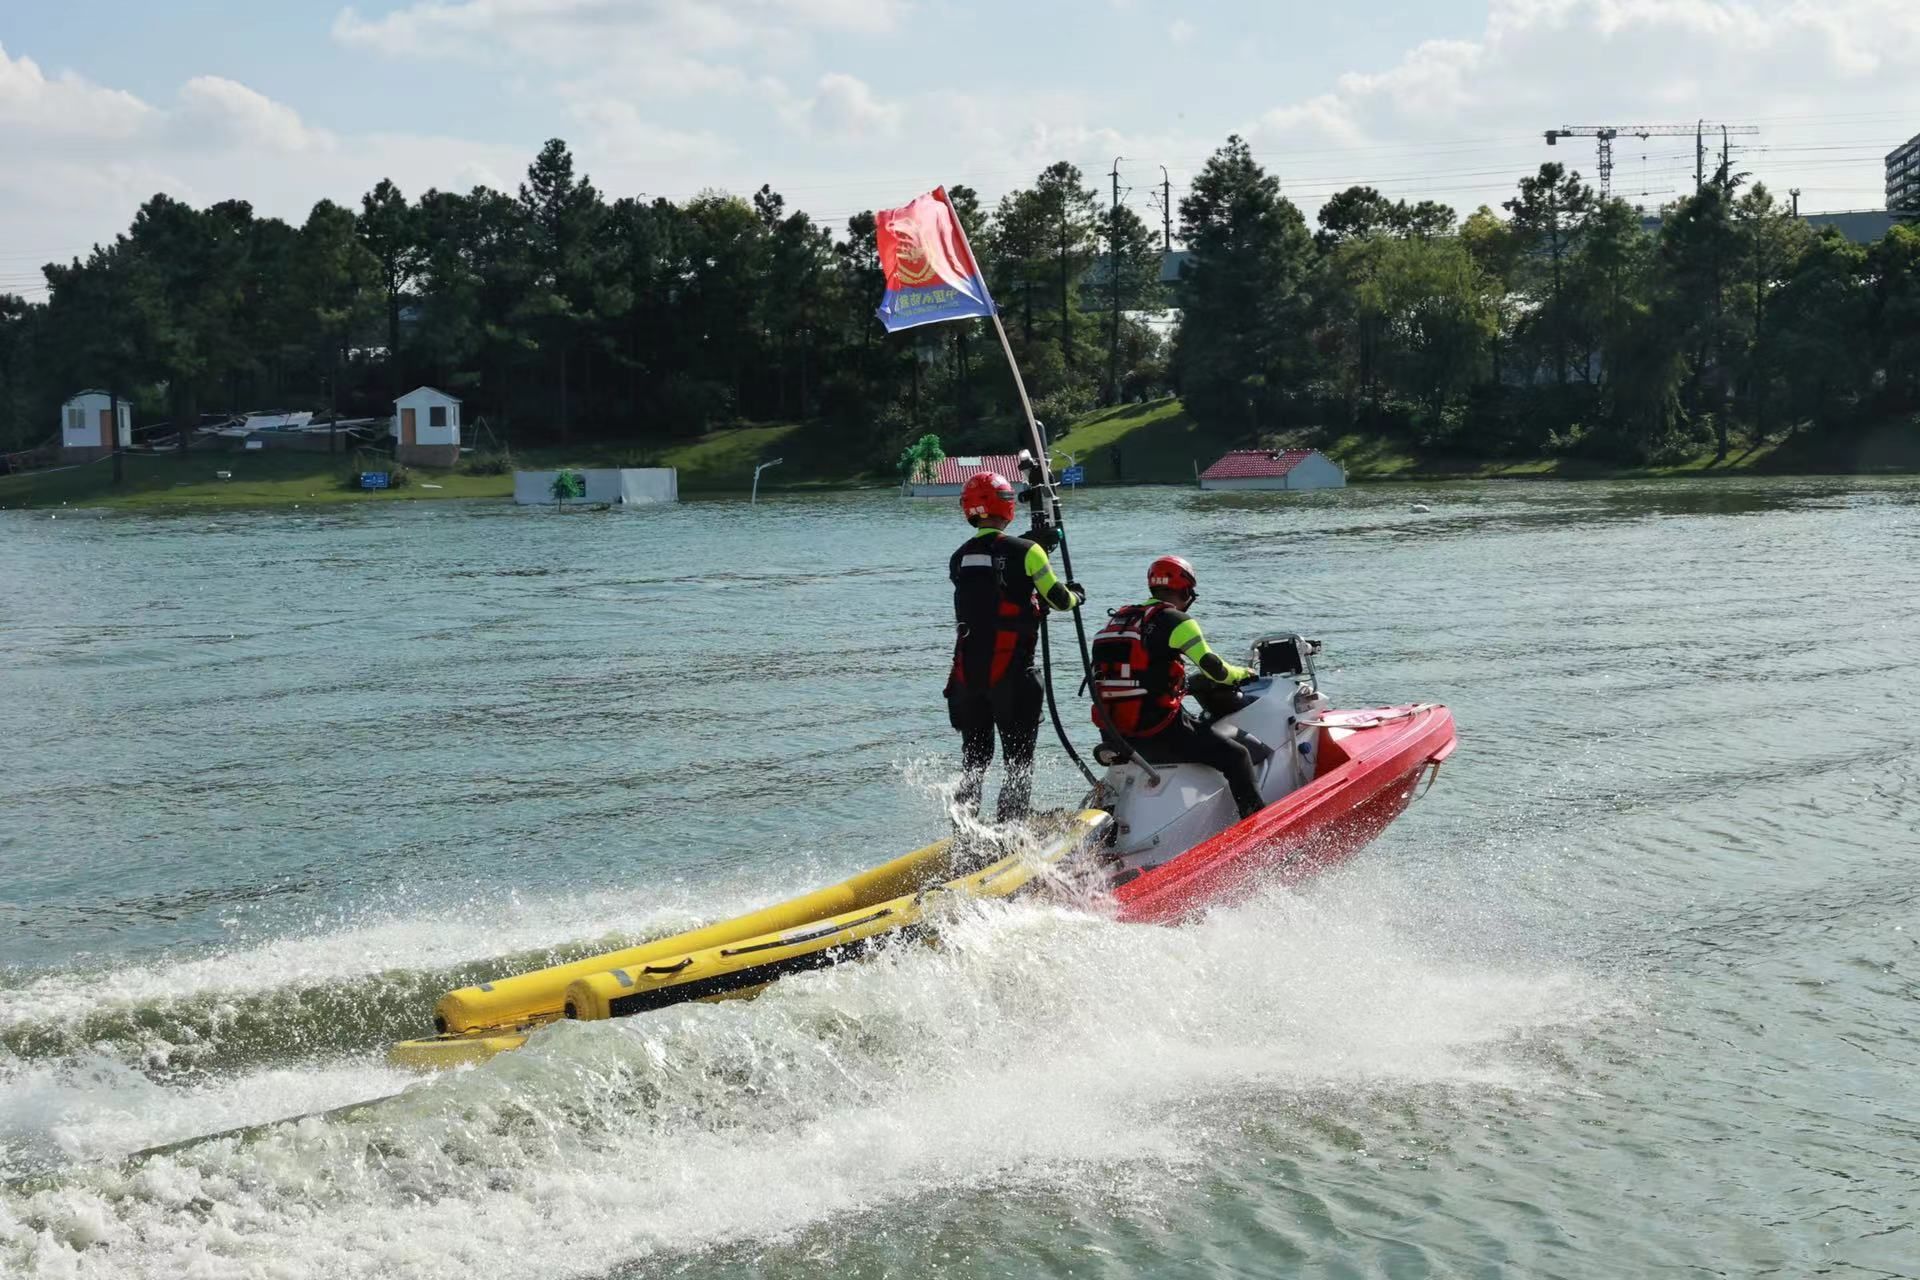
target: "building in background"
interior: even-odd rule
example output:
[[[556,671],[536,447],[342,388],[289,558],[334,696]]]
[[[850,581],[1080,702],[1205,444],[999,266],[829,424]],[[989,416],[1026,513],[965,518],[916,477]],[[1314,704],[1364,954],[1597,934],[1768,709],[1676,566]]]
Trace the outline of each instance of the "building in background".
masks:
[[[678,502],[677,468],[568,469],[575,481],[573,501],[595,506],[669,504]],[[556,483],[563,472],[555,470],[514,472],[514,502],[523,505],[559,505],[561,501]]]
[[[1311,490],[1345,487],[1346,479],[1343,469],[1319,451],[1310,449],[1255,449],[1229,451],[1199,475],[1199,486],[1204,490]]]
[[[1886,206],[1889,211],[1920,214],[1920,135],[1916,135],[1887,155],[1885,173]]]
[[[981,471],[997,472],[1012,483],[1017,490],[1025,489],[1025,482],[1019,467],[1019,455],[946,456],[938,465],[933,482],[925,483],[908,479],[902,486],[907,497],[958,496],[966,481]]]
[[[126,399],[117,400],[117,416],[108,408],[113,399],[107,391],[89,389],[77,393],[62,405],[61,438],[63,455],[70,461],[79,461],[108,456],[117,444],[122,450],[131,446],[132,406]]]
[[[458,462],[461,436],[460,400],[434,388],[422,386],[397,399],[390,432],[396,444],[395,457],[398,462],[437,466],[453,466]]]

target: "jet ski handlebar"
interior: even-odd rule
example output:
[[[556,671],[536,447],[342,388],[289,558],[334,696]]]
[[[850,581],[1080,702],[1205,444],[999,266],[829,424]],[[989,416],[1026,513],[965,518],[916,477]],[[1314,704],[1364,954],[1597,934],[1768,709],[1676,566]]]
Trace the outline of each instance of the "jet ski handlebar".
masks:
[[[1292,633],[1271,633],[1257,638],[1249,648],[1248,665],[1261,676],[1304,676],[1311,679],[1314,673],[1312,659],[1323,651],[1322,642]]]

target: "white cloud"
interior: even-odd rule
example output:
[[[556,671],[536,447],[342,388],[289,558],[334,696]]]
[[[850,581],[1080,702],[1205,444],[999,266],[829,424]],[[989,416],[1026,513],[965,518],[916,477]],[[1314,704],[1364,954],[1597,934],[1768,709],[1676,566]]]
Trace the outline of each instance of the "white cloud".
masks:
[[[136,205],[159,189],[196,203],[241,196],[264,212],[299,221],[318,197],[350,202],[385,175],[413,196],[429,186],[513,189],[541,138],[558,134],[573,142],[579,167],[608,193],[683,196],[712,185],[747,192],[765,181],[826,222],[944,181],[974,185],[990,203],[1055,160],[1071,160],[1101,189],[1113,155],[1143,217],[1163,163],[1180,185],[1229,132],[1240,131],[1310,213],[1324,194],[1357,181],[1465,207],[1502,199],[1520,174],[1551,158],[1592,173],[1593,148],[1583,142],[1546,150],[1540,131],[1568,123],[1753,119],[1766,131],[1739,163],[1776,188],[1804,186],[1808,209],[1877,204],[1881,153],[1920,124],[1920,5],[1910,0],[1490,0],[1471,26],[1442,39],[1395,47],[1384,30],[1376,61],[1312,78],[1288,98],[1257,77],[1220,80],[1204,114],[1078,68],[1049,89],[995,77],[987,65],[960,87],[927,88],[918,58],[968,13],[906,0],[404,0],[387,13],[338,12],[333,31],[342,43],[407,61],[479,59],[473,93],[513,97],[512,134],[497,141],[337,131],[256,87],[185,68],[179,88],[149,100],[0,50],[0,252],[64,257],[124,229]],[[1171,91],[1217,71],[1196,64],[1204,19],[1138,5],[1130,25],[1167,63],[1155,73]],[[1663,178],[1660,142],[1620,144],[1616,189],[1691,186],[1692,138],[1669,140]],[[393,115],[412,115],[396,89]]]
[[[662,125],[648,118],[634,104],[620,99],[597,98],[578,100],[569,105],[569,115],[582,127],[574,137],[577,161],[609,199],[640,192],[661,193],[663,177],[677,190],[715,181],[718,167],[734,161],[739,150],[731,140],[707,130],[684,130]],[[512,184],[495,184],[502,189],[512,189]]]
[[[335,141],[329,133],[307,127],[295,111],[238,82],[215,76],[198,76],[186,82],[179,94],[179,106],[170,123],[198,146],[221,145],[292,152],[331,148]]]
[[[1317,109],[1285,108],[1297,123],[1338,116],[1358,122],[1373,139],[1512,119],[1516,107],[1539,113],[1522,118],[1527,126],[1550,125],[1603,108],[1607,119],[1638,119],[1632,108],[1677,83],[1699,86],[1704,113],[1766,115],[1788,87],[1868,88],[1868,82],[1897,92],[1883,107],[1912,103],[1920,80],[1920,7],[1909,0],[1836,0],[1759,3],[1728,0],[1493,0],[1483,31],[1473,40],[1433,40],[1417,45],[1384,71],[1346,73]]]
[[[0,139],[30,132],[42,136],[125,138],[137,133],[154,114],[153,109],[132,94],[97,86],[69,73],[49,79],[30,57],[11,58],[0,43]]]
[[[1171,43],[1177,46],[1184,46],[1190,42],[1195,33],[1195,29],[1192,24],[1182,19],[1176,19],[1168,25],[1167,34]]]
[[[1559,125],[1712,120],[1760,122],[1762,133],[1740,163],[1777,188],[1801,181],[1824,194],[1811,208],[1870,205],[1879,177],[1875,148],[1890,125],[1847,122],[1908,112],[1920,120],[1920,5],[1908,0],[1491,0],[1483,27],[1472,39],[1426,40],[1380,69],[1347,72],[1327,91],[1273,108],[1252,120],[1247,133],[1256,151],[1288,157],[1287,167],[1314,172],[1303,184],[1309,205],[1320,188],[1367,180],[1367,169],[1400,179],[1376,184],[1402,195],[1433,194],[1466,206],[1497,197],[1484,189],[1503,180],[1487,170],[1507,165],[1516,175],[1546,159],[1559,159],[1592,177],[1595,153],[1587,148],[1546,152],[1540,132]],[[1669,190],[1691,186],[1691,138],[1668,146],[1623,141],[1616,148],[1616,191],[1642,185]],[[1822,140],[1859,142],[1857,158],[1792,151],[1816,135]]]
[[[228,198],[248,199],[260,213],[302,222],[313,203],[324,197],[350,204],[382,177],[392,175],[412,194],[436,184],[465,189],[479,178],[523,170],[531,155],[522,148],[398,134],[362,135],[346,140],[308,124],[290,107],[240,82],[216,76],[196,76],[183,83],[170,106],[155,106],[123,91],[98,86],[70,73],[49,77],[32,60],[0,52],[0,273],[8,290],[36,292],[32,262],[84,257],[89,248],[125,230],[139,204],[159,191],[200,206]]]
[[[896,105],[879,101],[866,83],[851,75],[835,72],[822,76],[807,113],[815,130],[830,137],[860,139],[894,134],[899,127],[900,111]]]
[[[752,80],[745,62],[788,62],[808,49],[815,36],[881,35],[897,27],[909,0],[559,0],[417,0],[413,4],[371,19],[349,6],[336,16],[332,34],[343,43],[391,56],[521,63],[529,58],[591,78],[601,87],[616,85],[632,96],[738,91]]]

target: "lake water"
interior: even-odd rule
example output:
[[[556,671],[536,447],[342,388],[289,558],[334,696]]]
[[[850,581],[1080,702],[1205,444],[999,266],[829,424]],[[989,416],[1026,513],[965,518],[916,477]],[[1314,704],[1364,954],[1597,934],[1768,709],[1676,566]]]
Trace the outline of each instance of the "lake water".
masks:
[[[1136,598],[1150,556],[1177,549],[1200,567],[1200,616],[1222,649],[1279,626],[1324,638],[1323,683],[1339,705],[1435,699],[1455,709],[1462,743],[1434,789],[1348,868],[1180,929],[1135,928],[1032,903],[982,909],[931,948],[783,982],[759,999],[558,1028],[481,1069],[419,1081],[382,1062],[449,986],[683,926],[825,882],[937,835],[955,743],[939,700],[949,638],[944,560],[964,531],[949,504],[862,493],[579,515],[439,503],[183,516],[0,514],[0,1274],[35,1276],[1548,1276],[1920,1274],[1920,727],[1920,486],[1910,481],[1736,481],[1361,488],[1294,498],[1133,489],[1070,497],[1077,570],[1102,608]],[[404,1090],[398,1100],[123,1162],[136,1149]],[[1040,794],[1077,799],[1076,777],[1045,739]]]

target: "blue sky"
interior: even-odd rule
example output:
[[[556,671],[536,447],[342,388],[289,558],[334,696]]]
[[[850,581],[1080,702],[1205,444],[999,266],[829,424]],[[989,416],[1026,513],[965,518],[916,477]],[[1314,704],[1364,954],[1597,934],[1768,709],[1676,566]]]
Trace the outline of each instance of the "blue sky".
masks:
[[[567,137],[583,166],[611,193],[682,196],[712,185],[747,192],[764,180],[828,224],[943,181],[967,181],[992,197],[1058,158],[1101,176],[1120,154],[1128,200],[1157,221],[1148,192],[1166,164],[1176,190],[1230,131],[1243,133],[1310,215],[1330,190],[1368,180],[1398,195],[1497,205],[1520,173],[1553,158],[1592,172],[1590,144],[1545,148],[1540,132],[1556,125],[1721,119],[1759,124],[1738,163],[1779,190],[1800,185],[1806,209],[1877,206],[1882,153],[1920,130],[1920,5],[1908,0],[1453,0],[1350,5],[1109,0],[386,0],[245,4],[230,0],[8,0],[0,9],[0,289],[31,287],[38,262],[73,255],[122,228],[141,199],[160,189],[197,203],[236,196],[295,221],[321,196],[349,202],[384,175],[413,195],[430,186],[513,185],[542,139]],[[1622,142],[1615,188],[1655,205],[1691,183],[1691,139]]]

